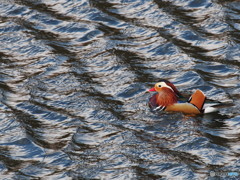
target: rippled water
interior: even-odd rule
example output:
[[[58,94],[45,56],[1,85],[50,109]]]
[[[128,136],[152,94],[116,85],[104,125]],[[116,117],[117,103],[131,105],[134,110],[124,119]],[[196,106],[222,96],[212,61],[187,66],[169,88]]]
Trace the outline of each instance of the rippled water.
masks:
[[[195,179],[230,178],[217,172],[240,172],[240,94],[240,1],[231,0],[99,0],[3,0],[0,4],[0,117],[0,179],[182,179]],[[222,108],[219,113],[192,117],[177,113],[152,113],[147,104],[150,95],[144,91],[163,78],[172,81],[180,91],[189,94],[196,89],[202,89],[209,99],[233,103],[233,106]]]

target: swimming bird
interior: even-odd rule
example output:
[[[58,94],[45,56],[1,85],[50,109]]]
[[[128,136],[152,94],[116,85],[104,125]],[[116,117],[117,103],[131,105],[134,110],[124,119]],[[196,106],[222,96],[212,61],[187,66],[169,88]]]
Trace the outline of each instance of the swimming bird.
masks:
[[[191,96],[188,101],[184,102],[180,102],[177,100],[181,97],[182,97],[180,93],[174,85],[170,82],[166,80],[161,80],[160,82],[156,83],[154,87],[148,90],[148,92],[153,92],[151,91],[158,92],[152,96],[149,101],[149,106],[154,110],[167,111],[171,111],[180,112],[188,114],[197,114],[213,112],[217,110],[216,108],[212,107],[205,107],[205,103],[206,97],[204,93],[200,90],[196,90]]]

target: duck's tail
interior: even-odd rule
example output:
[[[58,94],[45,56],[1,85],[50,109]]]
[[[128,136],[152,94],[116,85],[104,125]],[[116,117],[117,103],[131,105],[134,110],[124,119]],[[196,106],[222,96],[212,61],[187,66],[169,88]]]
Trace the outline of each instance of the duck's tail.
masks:
[[[198,108],[201,113],[203,110],[203,106],[205,102],[206,98],[206,97],[202,91],[200,90],[196,90],[194,94],[191,94],[193,95],[189,98],[188,102],[192,104]]]

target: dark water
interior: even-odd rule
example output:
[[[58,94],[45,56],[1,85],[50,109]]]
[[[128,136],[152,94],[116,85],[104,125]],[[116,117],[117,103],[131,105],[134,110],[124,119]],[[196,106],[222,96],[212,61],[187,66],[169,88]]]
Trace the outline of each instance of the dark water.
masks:
[[[0,179],[204,179],[227,178],[238,179],[236,172],[240,172],[240,25],[240,1],[226,0],[72,0],[2,0],[0,4],[0,144]],[[219,112],[206,116],[186,116],[180,113],[152,113],[147,105],[150,94],[146,94],[145,90],[151,87],[161,78],[171,80],[181,92],[191,93],[194,89],[202,89],[209,99],[225,102],[232,102],[234,106],[223,108]],[[231,172],[235,174],[225,174]]]

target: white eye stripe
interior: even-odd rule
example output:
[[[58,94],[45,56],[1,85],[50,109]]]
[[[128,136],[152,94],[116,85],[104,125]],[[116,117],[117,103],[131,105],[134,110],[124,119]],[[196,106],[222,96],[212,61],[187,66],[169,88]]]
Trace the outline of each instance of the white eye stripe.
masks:
[[[168,86],[165,82],[160,82],[162,83],[158,84],[158,88],[159,86],[162,87],[166,87],[170,89],[174,92],[175,91],[171,88],[173,87]]]

